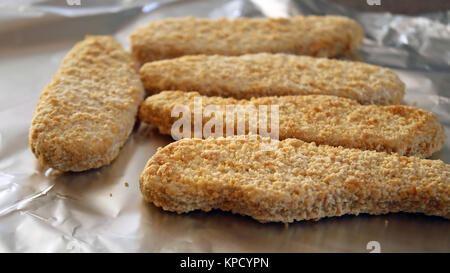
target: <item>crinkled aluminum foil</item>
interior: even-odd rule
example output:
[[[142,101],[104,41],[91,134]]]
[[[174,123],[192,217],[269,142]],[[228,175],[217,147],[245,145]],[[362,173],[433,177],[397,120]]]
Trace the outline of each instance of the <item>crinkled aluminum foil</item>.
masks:
[[[80,0],[80,6],[66,4],[73,1],[29,1],[5,0],[0,6],[0,252],[258,252],[332,252],[337,251],[368,252],[366,246],[369,241],[379,241],[382,252],[401,251],[413,252],[432,251],[450,252],[450,222],[441,218],[407,214],[345,216],[313,221],[298,222],[285,227],[282,223],[260,224],[250,218],[217,211],[207,213],[197,212],[181,215],[166,212],[143,202],[138,186],[138,178],[146,162],[156,149],[171,142],[170,137],[153,134],[153,128],[141,123],[112,165],[103,168],[81,173],[58,174],[39,165],[30,150],[28,143],[29,125],[41,90],[50,80],[66,52],[86,34],[112,34],[128,48],[128,35],[135,27],[160,18],[191,15],[200,17],[283,16],[302,14],[340,14],[354,18],[362,24],[367,35],[360,53],[365,61],[393,68],[407,85],[406,104],[433,111],[445,126],[446,132],[450,137],[450,40],[449,11],[414,17],[394,15],[387,13],[359,13],[322,0],[290,1],[254,0],[206,1],[94,1]],[[447,138],[446,147],[432,157],[450,163],[450,142]]]

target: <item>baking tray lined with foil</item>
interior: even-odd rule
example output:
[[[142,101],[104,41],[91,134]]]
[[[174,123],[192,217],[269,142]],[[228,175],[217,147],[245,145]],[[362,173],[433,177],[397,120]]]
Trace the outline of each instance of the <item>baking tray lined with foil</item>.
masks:
[[[449,222],[441,218],[399,213],[380,216],[365,215],[336,217],[316,221],[304,221],[291,224],[286,228],[283,224],[261,224],[247,217],[216,211],[208,213],[196,212],[180,215],[163,211],[143,201],[139,189],[138,180],[147,160],[161,147],[173,141],[170,137],[158,134],[152,126],[142,123],[138,124],[116,160],[109,166],[81,173],[58,174],[39,165],[29,148],[28,133],[32,115],[41,91],[58,68],[63,57],[74,44],[83,39],[86,34],[110,34],[129,49],[128,35],[137,27],[152,21],[169,17],[192,16],[215,18],[286,16],[301,14],[339,14],[355,19],[363,26],[366,36],[360,54],[364,62],[385,66],[395,70],[406,85],[405,104],[429,110],[436,114],[445,128],[446,134],[450,135],[450,31],[447,12],[410,16],[381,13],[359,12],[325,1],[233,1],[94,1],[74,7],[62,1],[47,1],[23,2],[19,5],[6,2],[0,9],[0,245],[0,252],[121,252],[205,252],[306,252],[339,251],[369,252],[366,248],[368,241],[379,241],[382,252],[395,251],[450,251]],[[432,157],[450,164],[450,145],[448,137],[444,148]]]

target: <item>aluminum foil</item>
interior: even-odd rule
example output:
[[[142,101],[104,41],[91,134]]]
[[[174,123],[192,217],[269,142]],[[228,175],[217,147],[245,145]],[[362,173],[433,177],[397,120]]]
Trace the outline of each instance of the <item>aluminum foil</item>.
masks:
[[[5,0],[0,3],[0,252],[342,252],[369,252],[367,246],[370,241],[378,241],[381,252],[405,252],[450,251],[450,222],[441,218],[410,214],[366,215],[337,217],[314,221],[302,221],[287,226],[275,223],[261,224],[247,217],[216,211],[208,213],[197,212],[181,215],[167,212],[143,202],[138,186],[138,178],[145,164],[158,148],[172,142],[170,137],[160,135],[149,125],[139,124],[116,160],[109,166],[81,173],[58,174],[39,165],[30,150],[28,143],[29,126],[40,92],[50,80],[66,52],[87,34],[112,34],[128,49],[128,35],[136,27],[157,19],[189,15],[214,18],[223,17],[287,16],[299,14],[341,14],[353,18],[362,24],[367,35],[360,53],[364,61],[389,67],[395,70],[406,84],[407,92],[404,103],[433,111],[445,126],[447,136],[450,136],[450,40],[449,11],[412,17],[381,13],[359,13],[323,0],[289,1],[256,0],[186,1],[63,1],[49,0],[45,1]],[[444,149],[431,157],[450,163],[450,142],[448,138]]]

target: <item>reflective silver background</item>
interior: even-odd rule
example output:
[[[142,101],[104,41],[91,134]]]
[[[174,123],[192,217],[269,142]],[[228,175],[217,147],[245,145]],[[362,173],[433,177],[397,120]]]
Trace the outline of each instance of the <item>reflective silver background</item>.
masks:
[[[365,245],[370,241],[380,241],[382,252],[395,252],[450,251],[450,221],[439,218],[420,215],[392,214],[381,216],[360,215],[299,222],[286,227],[282,224],[260,224],[250,218],[217,211],[209,213],[196,212],[182,215],[164,212],[142,201],[138,186],[138,178],[146,162],[156,149],[172,141],[170,137],[158,135],[150,136],[152,128],[144,124],[139,125],[114,163],[104,168],[81,173],[57,174],[38,165],[28,146],[28,129],[40,92],[50,80],[67,51],[87,34],[112,34],[128,49],[128,35],[135,27],[160,18],[191,15],[200,17],[283,16],[299,14],[340,14],[352,17],[363,25],[367,36],[360,52],[366,62],[387,66],[395,69],[407,86],[406,104],[436,112],[450,137],[450,29],[448,21],[450,11],[411,17],[380,13],[359,13],[322,0],[298,1],[251,0],[209,1],[93,1],[81,0],[81,6],[68,6],[65,1],[21,1],[3,0],[0,4],[0,252],[180,252],[368,252]],[[432,157],[450,163],[450,142],[447,138],[446,147]]]

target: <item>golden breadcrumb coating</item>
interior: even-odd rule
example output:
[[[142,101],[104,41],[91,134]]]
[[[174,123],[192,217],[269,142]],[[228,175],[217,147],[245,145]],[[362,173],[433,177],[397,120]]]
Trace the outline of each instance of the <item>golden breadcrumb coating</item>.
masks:
[[[397,105],[393,106],[361,105],[353,100],[331,96],[318,95],[271,97],[252,98],[251,100],[237,100],[233,98],[211,97],[201,96],[198,92],[165,91],[149,97],[141,104],[139,112],[139,119],[145,122],[153,124],[164,134],[171,134],[172,125],[178,120],[179,116],[171,117],[171,111],[178,105],[184,105],[190,108],[192,127],[189,135],[193,137],[194,109],[194,98],[201,98],[203,112],[208,105],[219,105],[219,116],[223,122],[223,132],[220,136],[225,136],[227,126],[231,126],[237,133],[237,116],[232,121],[226,120],[226,105],[241,105],[245,108],[250,106],[257,111],[260,105],[279,105],[279,139],[296,138],[304,141],[330,145],[398,153],[402,155],[425,157],[431,156],[434,152],[442,148],[446,138],[444,130],[438,119],[433,113],[412,107]],[[211,119],[211,115],[204,114],[202,120],[202,129]],[[245,134],[249,133],[249,117],[245,115]],[[268,133],[272,130],[271,123],[267,121]],[[271,107],[267,107],[267,114],[270,119]]]
[[[392,70],[369,64],[339,60],[282,54],[273,54],[261,53],[236,57],[218,56],[187,56],[175,59],[154,62],[145,64],[140,70],[141,78],[147,91],[151,93],[166,90],[196,91],[204,95],[212,96],[233,97],[240,99],[248,99],[252,97],[320,94],[351,98],[363,104],[378,104],[382,105],[399,104],[402,100],[405,93],[405,85]]]
[[[145,93],[136,69],[136,65],[129,54],[110,36],[88,36],[85,40],[75,45],[65,57],[61,66],[51,81],[42,92],[32,122],[30,130],[30,144],[32,151],[42,164],[61,171],[81,171],[109,164],[118,154],[120,149],[126,141],[134,125],[139,104],[142,102]]]
[[[212,55],[216,54],[221,55],[235,56],[250,53],[268,52],[273,53],[289,53],[322,57],[334,57],[348,54],[358,49],[362,43],[364,32],[358,23],[348,18],[339,16],[297,16],[286,18],[262,18],[210,19],[189,17],[183,18],[172,18],[156,21],[135,30],[130,36],[132,53],[137,60],[142,63],[188,55],[194,55],[201,54]]]
[[[420,213],[450,218],[450,166],[439,160],[428,160],[383,153],[308,143],[295,139],[287,139],[278,143],[278,148],[271,150],[260,149],[263,143],[267,143],[267,139],[251,139],[247,136],[243,139],[238,137],[223,139],[184,139],[173,143],[159,150],[148,162],[140,178],[140,188],[145,200],[165,210],[183,213],[199,209],[205,211],[217,209],[250,216],[261,222],[292,222],[296,220],[318,219],[328,217],[364,213],[377,215],[392,212]]]

